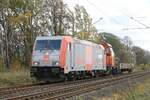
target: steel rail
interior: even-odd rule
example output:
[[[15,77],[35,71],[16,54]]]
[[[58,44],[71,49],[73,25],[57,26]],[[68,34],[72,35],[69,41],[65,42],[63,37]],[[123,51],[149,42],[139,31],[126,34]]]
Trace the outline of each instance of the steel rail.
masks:
[[[30,92],[33,93],[37,92],[46,91],[48,88],[48,90],[50,89],[64,87],[65,85],[74,84],[83,83],[87,81],[99,80],[99,79],[103,80],[105,78],[110,78],[110,76],[106,76],[104,77],[100,77],[92,79],[87,79],[74,81],[70,81],[58,83],[50,84],[46,84],[42,85],[38,84],[33,84],[32,86],[32,84],[20,86],[12,87],[5,88],[1,88],[0,93],[0,99],[2,99],[16,96],[21,95],[30,94]]]

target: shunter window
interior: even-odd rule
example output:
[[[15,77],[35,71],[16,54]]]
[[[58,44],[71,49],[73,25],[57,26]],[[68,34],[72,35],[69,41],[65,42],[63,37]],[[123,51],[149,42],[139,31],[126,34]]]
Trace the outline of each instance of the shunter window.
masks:
[[[69,49],[71,52],[71,43],[69,43]]]
[[[60,50],[61,44],[61,40],[37,40],[36,43],[35,50]]]

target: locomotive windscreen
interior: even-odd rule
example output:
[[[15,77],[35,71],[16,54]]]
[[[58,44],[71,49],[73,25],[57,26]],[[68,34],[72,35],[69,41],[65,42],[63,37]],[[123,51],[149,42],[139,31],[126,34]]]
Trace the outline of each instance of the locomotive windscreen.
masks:
[[[36,41],[35,50],[60,50],[61,44],[61,40],[38,40]]]

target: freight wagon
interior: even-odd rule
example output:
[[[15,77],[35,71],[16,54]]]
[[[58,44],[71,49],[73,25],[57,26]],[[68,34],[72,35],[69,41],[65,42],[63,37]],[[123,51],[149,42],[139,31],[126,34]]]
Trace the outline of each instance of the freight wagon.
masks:
[[[132,72],[134,68],[134,64],[132,63],[120,63],[119,70],[120,68],[121,72],[127,72],[131,73]]]

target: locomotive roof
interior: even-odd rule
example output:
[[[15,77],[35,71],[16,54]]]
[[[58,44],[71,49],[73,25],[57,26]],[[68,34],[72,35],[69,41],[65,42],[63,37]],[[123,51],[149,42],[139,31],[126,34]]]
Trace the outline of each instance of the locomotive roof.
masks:
[[[38,40],[42,40],[55,39],[62,39],[64,37],[62,36],[39,36],[35,39]]]
[[[65,37],[70,37],[72,36],[39,36],[35,39],[38,40],[47,40],[52,39],[56,40],[57,39],[61,39]],[[97,45],[99,45],[90,41],[84,40],[82,40],[75,38],[72,37],[72,40],[73,39],[77,42],[88,45],[94,45],[92,46]],[[99,44],[102,49],[103,47],[103,46]]]

